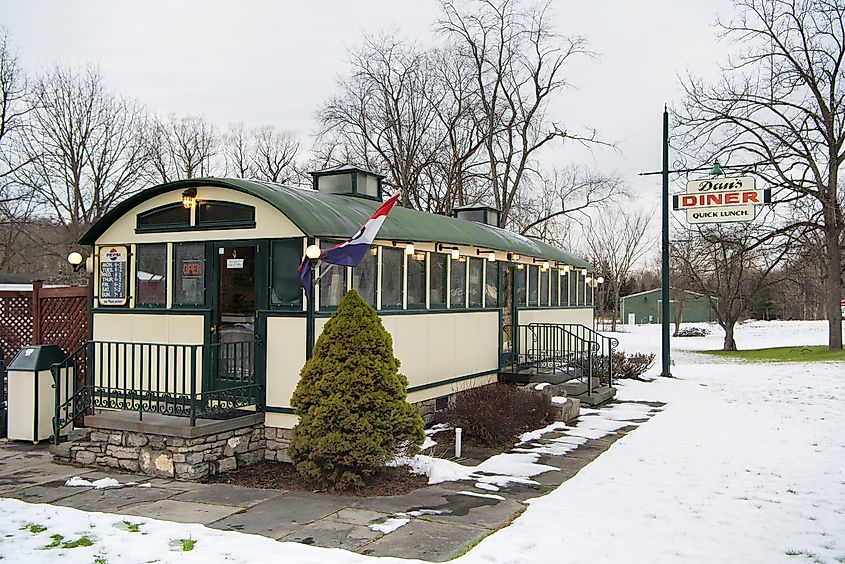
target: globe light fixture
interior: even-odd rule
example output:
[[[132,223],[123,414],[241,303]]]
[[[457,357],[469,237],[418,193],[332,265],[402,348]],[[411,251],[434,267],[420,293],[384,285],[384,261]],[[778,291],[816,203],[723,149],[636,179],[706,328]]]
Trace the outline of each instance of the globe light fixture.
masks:
[[[319,259],[321,255],[321,251],[318,245],[309,245],[306,249],[306,254],[305,252],[307,258],[312,260]]]

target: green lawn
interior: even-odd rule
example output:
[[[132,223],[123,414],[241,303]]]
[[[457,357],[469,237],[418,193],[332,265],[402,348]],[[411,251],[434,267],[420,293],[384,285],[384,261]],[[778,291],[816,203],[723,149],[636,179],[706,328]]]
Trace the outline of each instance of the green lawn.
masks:
[[[715,350],[703,351],[701,353],[715,355],[730,358],[734,358],[754,362],[803,362],[826,361],[845,361],[845,351],[830,352],[825,344],[818,346],[794,346],[732,351]]]

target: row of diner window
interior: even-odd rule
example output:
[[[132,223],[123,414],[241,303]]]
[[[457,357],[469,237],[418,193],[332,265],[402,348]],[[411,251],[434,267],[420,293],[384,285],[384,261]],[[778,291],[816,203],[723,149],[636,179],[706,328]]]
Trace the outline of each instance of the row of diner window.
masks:
[[[349,267],[321,264],[318,268],[318,308],[327,312],[336,308],[347,289],[354,289],[373,307],[381,310],[495,308],[499,306],[499,263],[480,258],[462,256],[456,260],[445,254],[426,251],[407,256],[402,248],[373,246],[357,267]],[[206,242],[188,243],[167,243],[135,244],[135,307],[166,307],[168,288],[172,286],[171,306],[176,307],[203,307],[207,304]],[[533,307],[592,306],[593,293],[582,270],[543,269],[536,265],[519,264],[513,270],[517,306]],[[298,268],[304,246],[301,239],[271,240],[270,255],[269,305],[272,309],[303,310]],[[321,247],[326,248],[336,243],[322,240]],[[172,285],[168,285],[168,276],[172,276]]]

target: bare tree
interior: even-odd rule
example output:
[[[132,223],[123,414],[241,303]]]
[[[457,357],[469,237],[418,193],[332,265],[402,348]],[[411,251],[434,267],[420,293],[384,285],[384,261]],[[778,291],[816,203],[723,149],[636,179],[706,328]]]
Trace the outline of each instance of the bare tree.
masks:
[[[250,164],[250,154],[252,150],[250,135],[248,130],[246,130],[243,123],[239,123],[231,126],[223,141],[223,153],[226,165],[226,174],[238,178],[249,178],[251,175]]]
[[[606,175],[577,165],[573,165],[560,169],[553,169],[551,174],[542,176],[543,184],[537,189],[523,189],[523,196],[515,200],[512,223],[521,234],[550,240],[556,238],[556,229],[562,229],[567,223],[576,222],[582,225],[589,223],[594,212],[607,212],[614,209],[613,205],[628,195],[623,182],[619,177]]]
[[[26,96],[27,85],[25,76],[19,65],[17,54],[12,51],[8,41],[8,31],[0,29],[0,202],[7,202],[16,198],[18,194],[11,192],[10,177],[18,170],[30,162],[14,150],[13,137],[22,131],[26,114],[30,111],[31,106]]]
[[[611,326],[611,331],[615,331],[620,309],[620,297],[623,284],[638,261],[644,257],[651,248],[647,236],[648,227],[651,219],[651,214],[620,206],[616,212],[599,214],[593,225],[587,243],[592,262],[599,267],[611,294],[613,307]]]
[[[363,47],[350,53],[351,75],[339,82],[339,92],[316,112],[320,129],[318,138],[322,141],[332,137],[350,153],[356,163],[371,169],[386,172],[389,183],[402,191],[402,205],[431,211],[431,203],[421,188],[421,179],[426,168],[432,164],[442,143],[442,137],[437,127],[438,116],[428,98],[437,87],[425,52],[416,46],[387,35],[365,38]]]
[[[670,283],[670,308],[674,328],[673,336],[678,337],[686,304],[687,296],[694,282],[691,270],[691,257],[695,248],[692,239],[680,239],[671,244],[669,257],[670,261],[670,269],[669,273]],[[671,303],[674,303],[674,309],[671,309]]]
[[[688,235],[692,243],[689,255],[679,254],[675,256],[686,263],[686,269],[698,290],[706,296],[719,324],[725,331],[724,350],[737,350],[734,334],[735,325],[747,312],[754,299],[765,289],[779,281],[777,267],[784,262],[792,250],[792,240],[789,236],[767,237],[771,229],[763,228],[757,222],[746,224],[717,224],[688,230]]]
[[[153,127],[148,146],[149,152],[157,179],[162,182],[169,182],[181,179],[201,177],[214,175],[219,168],[216,158],[220,150],[221,141],[214,126],[200,116],[184,116],[178,119],[173,113],[166,118],[157,120]]]
[[[99,69],[91,67],[78,71],[57,67],[35,80],[30,96],[33,109],[26,117],[25,134],[18,136],[18,151],[29,164],[15,172],[15,182],[34,196],[38,213],[52,218],[66,229],[64,249],[45,242],[45,251],[62,253],[77,240],[84,230],[122,199],[141,188],[147,171],[148,161],[145,142],[148,120],[147,115],[138,103],[133,100],[112,94],[105,89]]]
[[[467,61],[475,87],[487,177],[495,204],[501,211],[502,226],[510,225],[512,208],[523,187],[536,172],[536,154],[552,141],[572,140],[589,144],[596,141],[595,131],[583,135],[574,133],[548,119],[549,102],[570,84],[565,75],[566,65],[572,58],[589,55],[585,38],[578,36],[560,36],[551,29],[548,3],[525,8],[518,0],[476,0],[465,3],[441,0],[443,14],[437,25],[439,30],[452,42]]]
[[[478,156],[485,140],[479,118],[479,102],[469,60],[461,55],[458,49],[451,45],[430,52],[429,59],[437,88],[432,88],[425,94],[437,115],[443,138],[431,167],[426,170],[429,196],[439,199],[439,206],[427,206],[439,213],[450,215],[453,207],[481,202],[487,197],[485,163]]]
[[[844,225],[839,175],[845,154],[845,6],[842,2],[829,0],[734,0],[739,15],[733,21],[718,21],[722,35],[738,44],[741,53],[725,65],[722,80],[712,86],[692,77],[684,81],[686,100],[678,116],[688,140],[695,147],[703,140],[733,162],[759,163],[755,170],[775,192],[777,200],[783,202],[801,200],[809,202],[815,213],[808,219],[782,225],[780,233],[797,228],[818,229],[823,235],[827,267],[826,303],[830,350],[842,349],[842,320],[839,303],[842,293],[842,249],[840,242]]]
[[[223,142],[223,153],[225,158],[227,174],[233,175],[239,178],[249,178],[273,182],[288,183],[296,178],[295,160],[299,152],[300,144],[294,133],[278,130],[271,125],[248,130],[240,123],[231,127]]]

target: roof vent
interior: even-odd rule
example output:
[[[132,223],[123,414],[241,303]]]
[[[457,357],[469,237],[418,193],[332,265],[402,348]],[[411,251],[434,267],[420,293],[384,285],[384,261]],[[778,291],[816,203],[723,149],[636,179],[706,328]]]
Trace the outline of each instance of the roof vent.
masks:
[[[493,207],[482,204],[474,204],[472,205],[463,206],[453,208],[452,214],[455,218],[487,224],[492,226],[499,227],[500,210]]]
[[[381,201],[382,197],[382,185],[383,175],[362,169],[349,164],[343,164],[310,173],[313,179],[313,189],[328,194],[338,194],[356,196]]]

